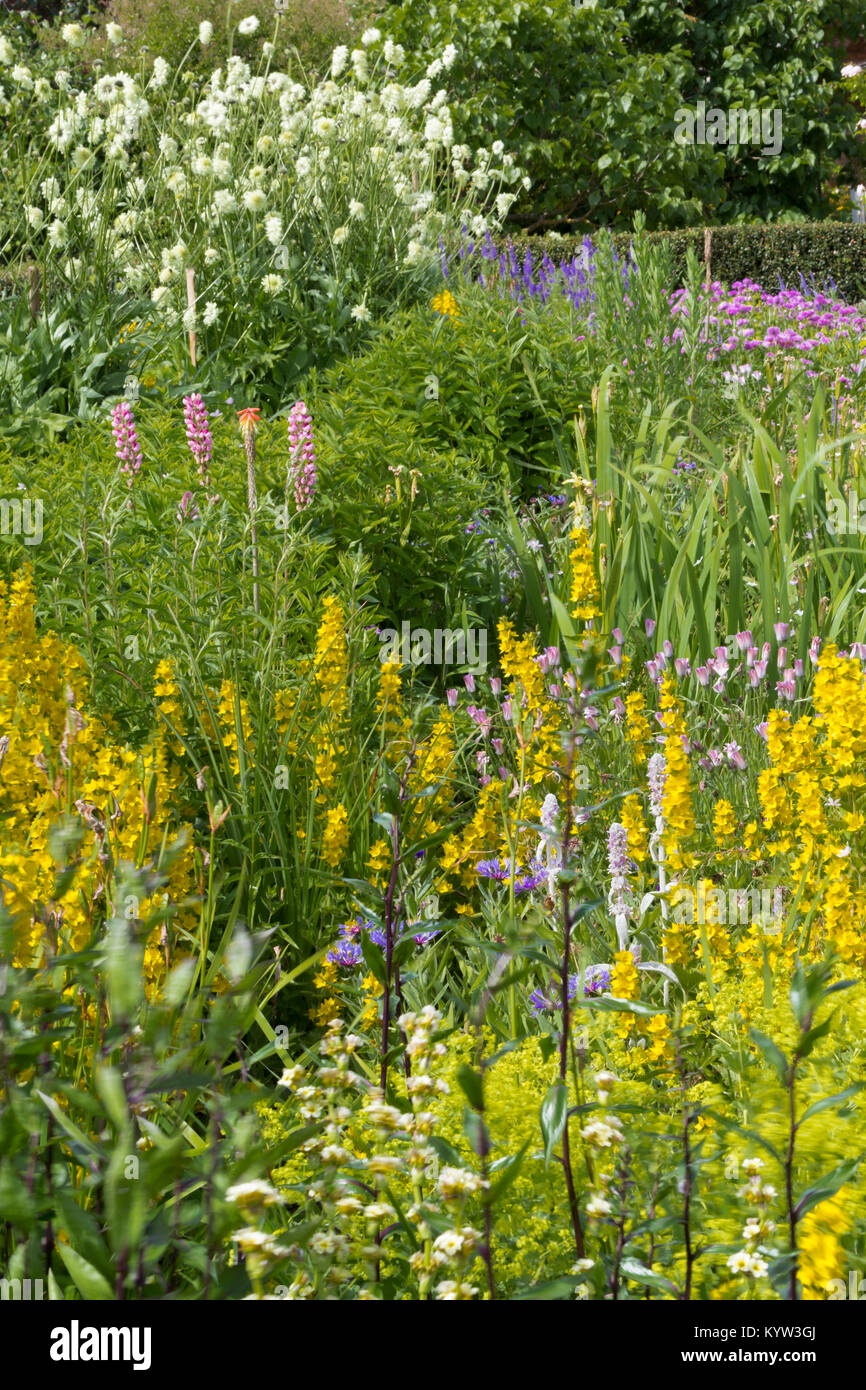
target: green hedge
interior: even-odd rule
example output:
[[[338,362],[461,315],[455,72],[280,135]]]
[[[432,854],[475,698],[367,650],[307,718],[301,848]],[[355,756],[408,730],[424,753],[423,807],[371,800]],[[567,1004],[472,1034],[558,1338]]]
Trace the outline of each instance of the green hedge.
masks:
[[[711,278],[728,283],[750,277],[768,290],[776,286],[780,277],[787,286],[800,287],[800,276],[820,289],[832,280],[839,294],[848,302],[866,301],[866,225],[837,222],[719,226],[712,229],[711,252]],[[705,230],[701,227],[643,233],[652,242],[666,242],[672,250],[676,284],[683,281],[688,247],[692,246],[703,263]],[[519,232],[512,240],[540,252],[547,251],[555,261],[569,257],[582,245],[582,236],[529,236]],[[625,253],[630,241],[629,234],[617,233],[612,237],[618,252]]]

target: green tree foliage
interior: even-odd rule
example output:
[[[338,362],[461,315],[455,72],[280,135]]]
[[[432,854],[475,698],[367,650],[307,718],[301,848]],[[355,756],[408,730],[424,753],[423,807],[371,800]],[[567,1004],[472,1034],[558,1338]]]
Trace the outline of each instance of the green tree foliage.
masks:
[[[473,0],[459,5],[442,0],[388,6],[383,23],[416,56],[453,41],[459,53],[447,77],[458,98],[452,108],[464,139],[502,139],[527,169],[533,184],[512,211],[512,221],[530,228],[628,224],[636,210],[645,210],[650,228],[826,214],[826,182],[840,159],[856,152],[854,107],[837,81],[843,38],[857,38],[866,19],[858,0],[782,0],[757,6],[749,0],[628,0],[619,4],[603,0]],[[700,102],[724,111],[756,108],[781,114],[782,148],[776,153],[763,142],[723,143],[677,143],[677,112],[696,109]]]

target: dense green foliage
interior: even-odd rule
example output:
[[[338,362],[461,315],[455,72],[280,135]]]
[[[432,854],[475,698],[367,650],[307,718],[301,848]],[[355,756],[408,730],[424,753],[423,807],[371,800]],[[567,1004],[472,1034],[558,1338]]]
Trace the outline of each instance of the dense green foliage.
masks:
[[[514,220],[531,227],[629,224],[635,210],[643,210],[651,227],[824,215],[827,210],[825,186],[841,156],[855,153],[854,109],[838,82],[838,33],[854,39],[865,20],[859,0],[816,0],[808,5],[725,0],[690,8],[679,0],[597,0],[579,5],[566,0],[480,0],[458,5],[451,0],[409,1],[386,9],[382,20],[398,39],[418,52],[451,41],[458,47],[456,120],[467,138],[498,137],[514,150],[534,182],[514,212]],[[783,143],[781,151],[764,154],[762,145],[677,144],[673,138],[679,109],[695,110],[698,102],[725,110],[755,108],[781,114]]]

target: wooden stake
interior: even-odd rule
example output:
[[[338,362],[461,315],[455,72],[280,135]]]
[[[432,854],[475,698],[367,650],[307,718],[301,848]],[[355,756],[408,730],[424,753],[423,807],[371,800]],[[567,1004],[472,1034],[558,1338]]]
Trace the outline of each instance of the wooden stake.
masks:
[[[187,296],[188,308],[194,312],[196,303],[195,284],[195,271],[193,267],[187,267],[186,272]],[[196,335],[194,331],[189,331],[189,349],[192,367],[196,368],[197,364],[196,351]]]
[[[35,321],[39,318],[42,306],[41,283],[41,273],[38,265],[34,263],[29,266],[29,307],[31,316]]]

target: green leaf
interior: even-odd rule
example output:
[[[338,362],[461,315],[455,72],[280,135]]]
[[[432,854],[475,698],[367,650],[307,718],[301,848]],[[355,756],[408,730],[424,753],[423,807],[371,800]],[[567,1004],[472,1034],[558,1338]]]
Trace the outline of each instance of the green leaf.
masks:
[[[34,1202],[23,1179],[17,1175],[10,1159],[5,1159],[0,1166],[0,1220],[22,1228],[28,1228],[36,1215]]]
[[[788,1064],[784,1055],[775,1042],[757,1029],[750,1028],[749,1033],[752,1040],[760,1049],[766,1060],[774,1069],[783,1085],[787,1085],[788,1073]]]
[[[832,1025],[833,1017],[832,1015],[822,1023],[804,1033],[797,1044],[795,1055],[800,1058],[804,1058],[810,1055],[814,1048],[816,1042],[827,1035]]]
[[[527,1139],[516,1154],[491,1166],[490,1174],[492,1179],[494,1173],[499,1174],[496,1182],[492,1183],[485,1199],[486,1204],[492,1205],[502,1197],[518,1176],[531,1141]]]
[[[856,1083],[841,1092],[822,1099],[810,1105],[800,1118],[798,1125],[802,1124],[812,1117],[826,1110],[840,1105],[857,1092],[862,1089],[863,1083]]]
[[[467,1065],[463,1064],[457,1069],[456,1078],[474,1110],[482,1111],[484,1107],[483,1080],[481,1075]]]
[[[795,1214],[798,1220],[810,1210],[822,1202],[836,1195],[840,1188],[853,1178],[863,1156],[862,1152],[858,1157],[840,1165],[822,1178],[805,1192],[795,1206]]]
[[[69,1245],[58,1243],[56,1249],[64,1263],[77,1289],[84,1299],[90,1301],[113,1301],[114,1295],[109,1283],[94,1267]]]
[[[555,1146],[560,1140],[566,1123],[567,1113],[567,1089],[564,1082],[558,1081],[550,1087],[541,1105],[540,1120],[544,1143],[545,1165],[548,1165]]]
[[[490,1140],[488,1132],[481,1116],[475,1111],[464,1105],[463,1120],[463,1129],[474,1152],[480,1156],[487,1152],[490,1147]]]
[[[364,961],[370,971],[384,988],[386,984],[386,969],[385,960],[382,948],[371,940],[367,932],[362,932],[360,942],[361,950]]]
[[[632,1257],[625,1257],[620,1263],[620,1273],[626,1278],[641,1283],[664,1289],[675,1294],[679,1292],[677,1286],[664,1276],[651,1270],[637,1259]]]
[[[546,1301],[571,1299],[577,1286],[577,1279],[562,1278],[521,1289],[512,1294],[509,1301]]]
[[[119,1131],[125,1128],[128,1119],[127,1100],[120,1072],[114,1067],[96,1065],[94,1069],[94,1081],[96,1088],[115,1129]]]

